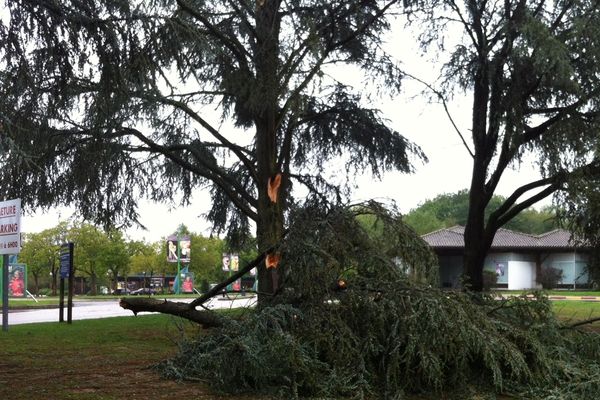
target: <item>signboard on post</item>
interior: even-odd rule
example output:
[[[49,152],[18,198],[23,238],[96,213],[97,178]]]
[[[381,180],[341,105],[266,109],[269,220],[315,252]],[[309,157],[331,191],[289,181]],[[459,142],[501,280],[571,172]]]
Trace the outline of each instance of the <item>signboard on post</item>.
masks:
[[[11,254],[17,254],[20,252],[21,244],[20,226],[21,212],[21,199],[15,199],[6,201],[0,202],[0,254],[6,255]]]
[[[2,261],[2,327],[3,331],[8,331],[8,306],[9,284],[9,255],[19,254],[21,246],[20,224],[21,210],[21,199],[14,199],[0,202],[0,254],[3,254]]]
[[[73,259],[74,243],[69,242],[64,244],[60,248],[60,285],[59,308],[59,322],[64,322],[64,305],[65,283],[65,279],[68,279],[67,311],[67,323],[71,324],[72,320],[73,294]]]
[[[72,262],[72,253],[73,243],[66,243],[61,246],[60,251],[60,276],[62,279],[69,278],[70,274]]]

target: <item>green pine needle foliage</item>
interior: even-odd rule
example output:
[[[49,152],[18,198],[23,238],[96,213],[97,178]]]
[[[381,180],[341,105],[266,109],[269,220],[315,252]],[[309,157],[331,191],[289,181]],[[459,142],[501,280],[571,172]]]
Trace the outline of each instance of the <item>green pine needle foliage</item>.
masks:
[[[517,297],[502,302],[487,295],[445,291],[432,286],[434,258],[416,235],[402,223],[400,217],[374,203],[342,208],[314,204],[292,213],[290,232],[281,248],[286,276],[284,289],[267,305],[239,319],[231,319],[223,327],[203,336],[182,340],[179,355],[159,366],[167,377],[204,381],[219,391],[231,393],[250,392],[274,395],[283,398],[375,398],[400,399],[412,394],[461,398],[474,390],[490,393],[507,393],[519,398],[562,399],[594,399],[600,391],[600,339],[598,335],[566,329],[555,319],[548,299],[540,295],[533,298]],[[357,221],[357,214],[376,215],[377,230]]]

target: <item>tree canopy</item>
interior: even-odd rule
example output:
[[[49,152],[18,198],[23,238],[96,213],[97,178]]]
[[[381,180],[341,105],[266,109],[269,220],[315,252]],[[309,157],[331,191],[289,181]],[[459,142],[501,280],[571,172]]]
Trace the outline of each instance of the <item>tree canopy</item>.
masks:
[[[482,286],[483,261],[496,231],[524,210],[550,195],[563,193],[575,185],[593,185],[600,175],[600,162],[598,148],[600,113],[600,65],[597,61],[600,54],[600,9],[595,1],[538,1],[510,0],[505,2],[433,0],[419,3],[408,11],[410,21],[419,32],[423,49],[447,50],[441,57],[439,81],[427,84],[434,95],[446,108],[454,93],[466,93],[472,102],[470,126],[464,130],[451,118],[452,128],[461,138],[467,155],[473,159],[472,176],[469,191],[469,206],[465,231],[465,254],[466,274],[473,289],[480,290]],[[502,202],[486,213],[505,170],[510,167],[518,167],[526,156],[534,156],[542,177],[517,188]]]
[[[39,291],[40,279],[49,275],[51,276],[51,291],[54,296],[57,292],[57,281],[60,267],[59,262],[59,250],[67,235],[68,227],[68,223],[65,220],[56,226],[37,233],[29,233],[24,235],[24,239],[19,257],[20,260],[28,265],[28,270],[34,278],[34,293],[38,295]]]
[[[457,225],[465,225],[467,221],[469,202],[469,191],[465,189],[454,193],[441,194],[432,199],[425,201],[404,216],[404,221],[418,233],[423,234]],[[531,207],[522,211],[504,225],[505,228],[529,234],[541,234],[557,228],[559,223],[557,214],[552,206],[546,206],[539,211]],[[504,196],[494,195],[490,200],[485,213],[486,218],[506,200]]]
[[[3,150],[2,165],[4,172],[0,180],[8,196],[21,197],[25,208],[46,207],[56,204],[74,204],[84,218],[108,225],[134,223],[137,219],[136,205],[139,198],[187,203],[197,188],[210,188],[213,208],[206,214],[217,232],[228,232],[232,244],[247,238],[251,221],[256,225],[257,239],[261,252],[279,243],[283,230],[286,208],[295,201],[291,196],[292,183],[300,184],[312,191],[336,198],[342,195],[337,184],[322,175],[329,161],[343,160],[347,172],[368,169],[376,176],[389,169],[411,172],[411,157],[424,158],[419,148],[388,126],[371,98],[335,78],[335,68],[355,66],[372,82],[374,90],[399,88],[401,72],[382,47],[382,34],[390,28],[389,16],[401,7],[398,0],[284,2],[279,0],[251,1],[220,0],[209,2],[187,0],[155,1],[115,0],[100,2],[94,0],[50,2],[20,0],[5,2],[6,15],[0,25],[0,48],[4,73],[0,76]],[[264,274],[262,291],[273,292],[278,280]]]

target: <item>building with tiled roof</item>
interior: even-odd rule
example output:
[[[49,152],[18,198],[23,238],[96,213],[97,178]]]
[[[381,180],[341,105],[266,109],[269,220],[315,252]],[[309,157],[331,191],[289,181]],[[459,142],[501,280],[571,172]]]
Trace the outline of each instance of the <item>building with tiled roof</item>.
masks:
[[[498,276],[498,286],[513,289],[523,289],[540,287],[536,281],[536,276],[545,268],[552,267],[563,271],[563,278],[559,285],[568,287],[585,286],[588,282],[587,266],[588,254],[588,249],[572,239],[570,232],[559,229],[539,235],[532,235],[500,228],[494,238],[488,255],[485,261],[485,269],[495,271]],[[442,285],[446,287],[460,287],[462,272],[462,258],[464,250],[464,226],[454,226],[429,233],[421,236],[437,254],[440,264],[440,277]]]

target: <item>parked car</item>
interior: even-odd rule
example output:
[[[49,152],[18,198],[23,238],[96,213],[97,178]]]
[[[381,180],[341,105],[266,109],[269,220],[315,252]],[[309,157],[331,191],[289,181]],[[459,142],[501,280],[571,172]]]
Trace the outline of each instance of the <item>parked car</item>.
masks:
[[[130,295],[153,295],[157,294],[157,291],[155,289],[151,288],[140,288],[130,292]]]

